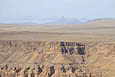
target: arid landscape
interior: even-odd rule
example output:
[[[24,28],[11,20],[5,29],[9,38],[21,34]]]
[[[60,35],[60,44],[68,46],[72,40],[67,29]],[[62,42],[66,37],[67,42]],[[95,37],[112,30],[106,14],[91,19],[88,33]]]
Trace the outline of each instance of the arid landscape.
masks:
[[[68,24],[58,25],[60,24],[53,25],[47,24],[49,25],[34,25],[28,24],[30,25],[8,24],[0,24],[0,68],[1,66],[0,73],[0,77],[110,77],[115,77],[115,21],[114,19],[112,20],[97,20],[89,22],[82,24]],[[70,42],[79,43],[74,46],[67,46],[67,48],[72,47],[77,47],[77,50],[73,50],[71,55],[71,52],[66,53],[68,54],[63,54],[61,48],[60,44],[62,41],[66,42]],[[21,73],[21,75],[20,76],[16,75],[16,76],[12,75],[6,76],[2,75],[2,74],[5,69],[5,73],[7,73],[11,70],[8,69],[17,70],[18,68],[18,72]],[[36,65],[39,70],[37,73],[37,75],[26,75],[22,76],[22,72],[19,72],[20,68],[23,70],[25,74],[29,73],[28,72],[32,73],[32,71],[26,71],[29,70],[36,70]],[[78,50],[79,48],[83,48],[84,45],[85,47],[85,51],[84,49],[85,54],[80,54],[82,50]],[[55,70],[55,72],[53,72],[47,68],[52,68],[49,66],[54,66]],[[65,72],[63,68],[63,72],[59,70],[64,66],[66,71]],[[70,71],[71,68],[76,70],[73,72]],[[84,71],[86,75],[78,75],[82,73],[83,73]],[[77,69],[81,70],[83,72],[79,73],[78,73],[79,71]],[[40,69],[41,69],[43,70],[41,72]],[[99,75],[95,74],[98,73]]]

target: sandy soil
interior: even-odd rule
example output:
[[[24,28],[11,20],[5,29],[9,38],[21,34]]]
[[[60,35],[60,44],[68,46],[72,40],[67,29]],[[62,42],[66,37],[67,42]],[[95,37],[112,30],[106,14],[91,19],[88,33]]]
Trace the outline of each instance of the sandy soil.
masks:
[[[96,41],[94,40],[99,41],[97,40],[107,41],[105,40],[114,41],[115,39],[115,21],[113,20],[98,20],[96,21],[90,22],[85,24],[69,25],[17,25],[11,24],[3,25],[5,24],[0,24],[0,38],[1,36],[0,40],[14,40],[12,39],[17,40],[68,40],[85,41],[93,41],[91,40]]]
[[[78,41],[87,42],[88,49],[87,47],[87,49],[89,54],[88,57],[88,63],[89,68],[100,68],[104,73],[104,77],[115,77],[115,51],[115,20],[98,20],[96,21],[90,22],[85,24],[81,24],[73,25],[74,24],[68,25],[24,25],[6,24],[0,24],[0,40],[15,40],[32,41],[45,41],[54,40],[58,41],[59,40],[74,41]],[[19,48],[16,53],[14,48],[13,51],[8,51],[8,54],[6,47],[5,50],[7,52],[3,52],[2,48],[1,47],[0,54],[1,60],[0,64],[2,61],[6,61],[6,62],[11,60],[15,62],[16,60],[17,59],[12,59],[16,56],[19,60],[20,63],[20,61],[24,62],[27,60],[32,62],[32,60],[38,56],[33,53],[30,52],[32,51],[26,52],[29,54],[24,55],[25,52],[17,52],[21,50]],[[19,56],[22,56],[23,58],[22,60]],[[9,55],[10,53],[11,55],[11,56]],[[34,57],[32,56],[33,54],[34,56]],[[30,60],[27,59],[31,58],[30,59]],[[2,46],[2,43],[1,44]],[[15,54],[12,54],[13,53]]]

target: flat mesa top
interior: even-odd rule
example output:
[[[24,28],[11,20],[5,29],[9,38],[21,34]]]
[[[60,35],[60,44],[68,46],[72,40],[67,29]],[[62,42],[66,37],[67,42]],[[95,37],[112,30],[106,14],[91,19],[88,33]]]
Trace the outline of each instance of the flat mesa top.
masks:
[[[58,25],[55,24],[51,25],[27,25],[21,24],[23,25],[9,24],[0,24],[0,40],[40,40],[44,41],[55,40],[59,41],[62,40],[67,41],[65,40],[69,41],[73,40],[71,41],[113,41],[111,42],[115,41],[115,24],[114,20],[98,20],[96,21],[90,22],[83,24],[68,24],[60,25],[62,24]]]

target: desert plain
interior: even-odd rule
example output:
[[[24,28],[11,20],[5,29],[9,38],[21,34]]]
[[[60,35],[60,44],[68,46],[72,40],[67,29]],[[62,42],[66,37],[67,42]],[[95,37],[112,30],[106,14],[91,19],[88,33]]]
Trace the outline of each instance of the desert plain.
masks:
[[[42,44],[43,41],[43,43],[49,41],[61,41],[78,42],[85,43],[86,47],[87,59],[87,65],[88,69],[93,70],[97,70],[98,68],[100,72],[101,70],[102,76],[103,77],[115,77],[115,21],[114,19],[112,20],[97,20],[89,22],[82,24],[43,24],[39,25],[35,24],[0,24],[0,64],[16,64],[14,63],[25,65],[30,64],[41,61],[42,57],[39,56],[42,56],[38,54],[37,51],[35,51],[31,50],[31,47],[39,48],[38,46],[42,47],[41,48],[45,46],[43,45],[38,45],[36,44],[37,42]],[[57,55],[52,53],[54,56],[48,57],[50,56],[46,56],[47,60],[43,60],[44,63],[53,60],[57,60],[57,61],[61,59],[63,61],[61,58],[63,58],[63,56],[60,56],[58,52]],[[47,75],[42,75],[41,73],[40,77],[44,77]],[[75,59],[77,57],[75,56],[70,56]],[[19,47],[14,47],[14,44],[18,46]],[[9,40],[10,41],[12,42],[10,46]],[[69,58],[71,57],[69,56],[65,56]],[[65,62],[67,61],[64,58]]]

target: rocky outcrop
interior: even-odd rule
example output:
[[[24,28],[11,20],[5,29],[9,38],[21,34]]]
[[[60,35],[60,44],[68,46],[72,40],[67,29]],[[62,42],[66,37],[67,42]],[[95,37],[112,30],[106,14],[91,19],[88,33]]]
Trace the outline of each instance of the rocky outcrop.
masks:
[[[33,41],[18,41],[14,40],[12,41],[0,41],[0,63],[23,63],[28,62],[28,61],[33,59],[38,56],[38,55],[34,53],[40,53],[44,51],[45,47],[45,42]]]
[[[35,73],[33,74],[37,76],[36,77],[40,76],[41,77],[48,77],[48,75],[51,75],[51,77],[58,77],[58,75],[64,77],[70,76],[75,77],[73,76],[77,77],[77,75],[83,75],[83,70],[80,74],[79,72],[82,67],[82,65],[88,68],[86,73],[89,77],[92,77],[89,75],[92,75],[97,74],[93,77],[97,76],[98,73],[100,75],[97,77],[110,77],[115,76],[114,72],[115,64],[115,43],[113,42],[85,42],[75,43],[77,42],[71,43],[71,47],[70,45],[69,47],[70,41],[68,45],[67,41],[64,45],[65,46],[61,46],[59,41],[32,41],[6,40],[0,40],[0,64],[1,69],[0,71],[3,73],[5,73],[1,71],[7,70],[6,71],[10,70],[10,75],[17,75],[16,70],[20,71],[19,70],[21,69],[23,71],[18,72],[18,74],[23,75],[29,75]],[[79,67],[76,66],[78,66],[80,67],[79,70],[75,70],[73,74],[70,68],[70,70],[68,69],[68,65],[71,64],[75,67],[73,68],[76,69]],[[41,69],[42,69],[42,72],[40,73],[36,71],[34,65],[36,65],[39,64]],[[54,72],[52,73],[50,69],[50,65],[51,66],[54,65],[55,73]],[[84,45],[85,47],[85,53],[81,54],[82,49],[79,48],[83,48],[84,51]],[[7,64],[9,68],[10,69],[5,69]],[[62,65],[64,66],[63,70],[62,72]],[[64,50],[64,52],[62,52],[62,47]],[[30,70],[26,71],[24,71],[28,69]],[[80,66],[77,65],[80,64]],[[20,68],[17,67],[20,66]],[[64,72],[65,69],[66,72]],[[1,68],[4,67],[5,67],[5,68]],[[22,77],[24,76],[19,76]],[[72,51],[72,55],[71,53]],[[96,74],[95,72],[96,70]],[[103,73],[104,71],[104,75]],[[15,67],[17,68],[14,68]]]
[[[91,70],[93,68],[95,70],[100,69],[100,71],[103,71],[104,75],[103,73],[103,77],[114,77],[115,75],[114,70],[115,72],[115,43],[113,42],[95,42],[97,43],[94,43],[90,44],[92,43],[89,44],[88,53],[88,61],[87,59],[88,63],[88,66]]]

